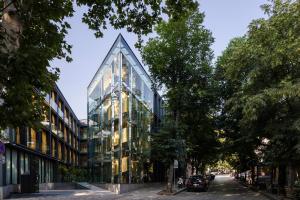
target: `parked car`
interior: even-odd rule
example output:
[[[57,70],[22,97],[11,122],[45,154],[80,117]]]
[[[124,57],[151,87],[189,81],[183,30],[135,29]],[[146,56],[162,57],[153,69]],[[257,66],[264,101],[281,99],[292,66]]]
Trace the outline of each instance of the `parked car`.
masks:
[[[186,187],[187,187],[187,191],[207,191],[208,189],[208,181],[204,176],[200,175],[195,175],[197,176],[192,176],[188,179]]]
[[[209,176],[210,181],[213,181],[215,178],[215,176],[212,172]]]

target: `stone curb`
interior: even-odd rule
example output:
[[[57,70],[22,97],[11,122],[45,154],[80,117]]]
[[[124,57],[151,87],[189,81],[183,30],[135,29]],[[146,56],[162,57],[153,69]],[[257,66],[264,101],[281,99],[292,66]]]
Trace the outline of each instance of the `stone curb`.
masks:
[[[172,195],[176,195],[186,190],[188,188],[183,188],[179,190],[172,194]]]

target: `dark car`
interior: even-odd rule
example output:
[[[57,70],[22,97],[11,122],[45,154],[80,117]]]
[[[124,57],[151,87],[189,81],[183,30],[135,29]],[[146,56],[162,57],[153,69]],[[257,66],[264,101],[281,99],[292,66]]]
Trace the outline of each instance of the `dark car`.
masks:
[[[212,181],[215,179],[215,175],[211,173],[209,176],[209,180]]]
[[[187,191],[207,191],[208,189],[208,183],[204,176],[200,175],[196,175],[198,176],[192,176],[188,179],[186,187],[187,187]]]

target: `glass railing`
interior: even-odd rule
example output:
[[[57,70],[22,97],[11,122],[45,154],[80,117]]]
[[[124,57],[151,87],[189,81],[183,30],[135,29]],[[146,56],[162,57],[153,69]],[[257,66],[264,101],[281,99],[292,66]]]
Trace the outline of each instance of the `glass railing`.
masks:
[[[58,129],[57,134],[60,138],[64,138],[62,137],[64,136],[62,131],[60,129],[59,131]]]
[[[57,135],[58,133],[57,129],[55,124],[51,124],[51,131],[55,134]]]
[[[50,122],[48,121],[43,121],[41,122],[44,127],[48,129],[50,129]]]
[[[50,101],[50,106],[57,112],[58,107],[56,103],[55,104],[55,100],[54,102],[51,98]]]
[[[64,117],[64,121],[68,126],[69,124],[69,119],[66,117]]]
[[[63,119],[64,118],[62,110],[58,107],[57,112],[58,110],[58,115]]]

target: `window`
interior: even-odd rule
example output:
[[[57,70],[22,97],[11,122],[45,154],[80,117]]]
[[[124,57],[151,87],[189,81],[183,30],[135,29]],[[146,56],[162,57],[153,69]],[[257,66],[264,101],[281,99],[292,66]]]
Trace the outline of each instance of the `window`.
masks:
[[[122,130],[122,143],[128,142],[128,128],[127,127],[123,127]]]
[[[36,141],[37,143],[36,137],[37,135],[35,130],[31,128],[30,131],[30,137],[29,148],[33,149],[34,151],[36,148]]]
[[[18,159],[17,151],[14,151],[13,149],[12,154],[12,161],[11,159],[12,163],[12,184],[17,184],[18,171],[17,164],[17,157]]]
[[[122,55],[122,79],[123,83],[125,83],[129,88],[130,86],[130,71],[131,67],[130,64],[123,54]]]
[[[123,157],[122,160],[122,172],[127,172],[128,170],[128,157]]]
[[[6,182],[7,186],[9,184],[11,184],[11,153],[10,149],[6,149]]]
[[[117,54],[117,56],[116,54],[112,63],[112,65],[114,73],[114,82],[115,86],[117,86],[119,82],[119,72],[120,74],[119,69],[119,54]]]
[[[25,162],[24,154],[22,153],[20,153],[20,173],[21,175],[24,174],[25,170],[25,166],[24,162]]]
[[[46,154],[47,152],[47,136],[45,130],[42,130],[42,146],[41,150],[42,148],[42,153]]]
[[[29,173],[29,161],[28,154],[25,154],[24,159],[25,157],[25,163],[24,161],[25,166],[24,170],[25,168],[25,171],[24,173]]]
[[[112,165],[113,169],[113,175],[118,175],[119,173],[119,160],[118,159],[114,159],[113,164],[112,162],[113,167]]]
[[[64,140],[66,143],[68,138],[67,137],[67,129],[68,128],[64,127]]]
[[[112,69],[110,67],[106,66],[103,71],[102,84],[102,86],[103,96],[107,95],[110,92],[111,88],[112,73]]]
[[[54,138],[52,138],[52,156],[55,157],[56,157],[55,153],[56,155],[56,144],[55,146],[56,140],[55,142]]]
[[[16,141],[14,141],[18,144],[20,144],[20,129],[18,128],[16,128]]]
[[[58,159],[61,160],[62,160],[62,150],[61,149],[62,147],[60,142],[58,142]]]
[[[142,89],[142,81],[140,77],[136,71],[135,72],[134,68],[132,68],[132,87],[134,94],[140,97],[141,97]]]

